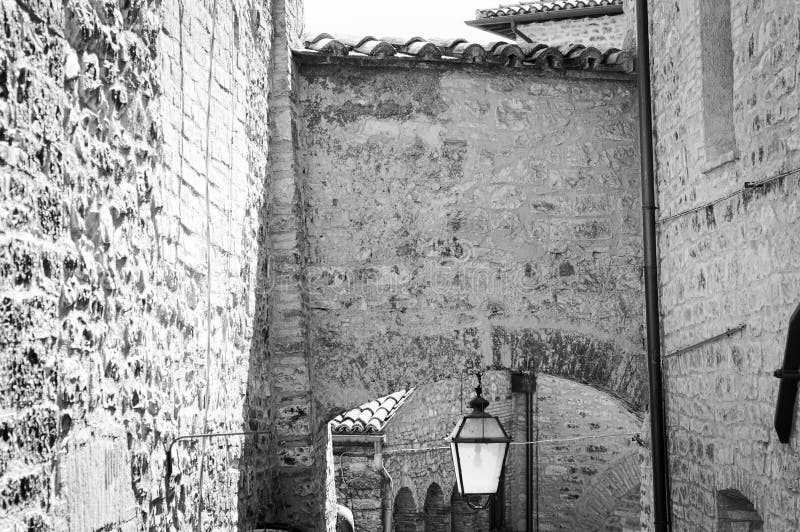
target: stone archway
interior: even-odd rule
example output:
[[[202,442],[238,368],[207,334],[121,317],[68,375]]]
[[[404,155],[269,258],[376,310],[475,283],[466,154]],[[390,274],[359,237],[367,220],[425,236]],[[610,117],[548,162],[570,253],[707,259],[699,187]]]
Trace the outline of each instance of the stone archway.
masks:
[[[440,485],[434,482],[428,487],[425,499],[423,516],[424,520],[424,532],[449,532],[450,524],[450,510],[445,503],[444,495]]]
[[[589,487],[580,497],[580,510],[577,514],[575,520],[576,528],[587,530],[602,524],[604,530],[623,530],[622,525],[617,526],[617,522],[629,521],[631,516],[638,517],[641,510],[639,495],[641,481],[638,460],[638,453],[632,452],[611,465],[601,473],[593,478]],[[627,508],[631,503],[633,508]]]
[[[417,532],[417,511],[412,491],[408,487],[403,487],[398,492],[394,501],[393,524],[394,523],[394,532]]]
[[[640,484],[639,447],[632,440],[632,434],[639,431],[642,420],[624,402],[591,386],[551,375],[539,374],[537,378],[537,388],[534,398],[536,439],[553,442],[536,445],[536,496],[537,519],[542,527],[565,527],[570,530],[599,530],[629,492]]]

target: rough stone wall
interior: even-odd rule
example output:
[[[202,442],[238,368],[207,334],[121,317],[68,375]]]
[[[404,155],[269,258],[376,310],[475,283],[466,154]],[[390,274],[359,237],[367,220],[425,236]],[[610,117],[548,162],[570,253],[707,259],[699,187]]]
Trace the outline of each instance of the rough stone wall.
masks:
[[[354,522],[356,526],[356,532],[366,532],[383,530],[383,506],[389,503],[384,496],[384,475],[382,470],[376,463],[374,450],[371,442],[360,446],[335,444],[333,457],[335,472],[337,502],[349,508],[353,513]]]
[[[548,375],[539,375],[533,402],[534,439],[546,441],[534,448],[532,471],[535,475],[534,513],[540,530],[621,530],[623,523],[638,523],[640,510],[638,503],[639,477],[638,447],[632,440],[631,433],[638,431],[641,420],[619,401],[592,387]],[[462,414],[462,407],[474,394],[465,381],[463,402],[460,379],[449,379],[418,387],[386,427],[382,458],[393,483],[383,482],[381,472],[374,466],[372,449],[337,445],[337,487],[342,494],[341,501],[353,509],[358,530],[377,530],[381,522],[380,505],[368,498],[383,488],[383,503],[390,506],[402,490],[408,490],[417,504],[416,523],[421,526],[426,518],[423,505],[432,498],[430,493],[441,488],[443,501],[452,501],[455,479],[450,450],[444,440]],[[513,443],[504,481],[503,506],[492,510],[502,512],[506,530],[525,530],[524,446]],[[519,424],[525,422],[515,413],[516,394],[511,394],[511,376],[509,371],[490,371],[484,375],[484,394],[490,402],[489,411],[498,417],[517,443],[525,441],[524,433],[520,438]],[[464,532],[484,530],[492,511],[473,512],[464,505],[448,503],[446,507],[435,505],[441,512],[429,512],[428,520],[452,519]],[[514,460],[515,454],[524,460]]]
[[[272,184],[269,202],[269,265],[262,273],[266,274],[271,298],[268,328],[266,379],[270,384],[269,406],[275,413],[275,425],[279,458],[278,467],[281,519],[294,525],[313,529],[326,523],[335,525],[335,495],[333,482],[325,466],[328,444],[326,424],[316,416],[312,396],[312,386],[308,356],[308,299],[305,281],[306,257],[305,203],[302,178],[297,162],[297,88],[295,68],[290,49],[297,47],[302,33],[302,0],[274,0],[272,4],[275,33],[271,71],[269,164]]]
[[[733,119],[737,149],[734,158],[710,168],[705,154],[714,147],[704,145],[703,103],[699,84],[702,78],[701,25],[698,3],[686,0],[671,3],[651,2],[652,60],[659,213],[660,277],[664,353],[668,355],[744,323],[743,332],[667,358],[664,367],[674,530],[716,530],[716,491],[734,489],[748,497],[764,520],[764,530],[792,530],[800,527],[800,513],[795,504],[800,488],[795,435],[789,445],[780,444],[772,427],[778,382],[770,373],[781,364],[788,319],[800,300],[798,172],[800,165],[800,125],[797,63],[800,56],[800,6],[795,2],[731,1],[733,73]],[[744,183],[774,179],[765,185],[744,191]]]
[[[553,20],[517,25],[517,30],[535,42],[545,43],[554,46],[576,43],[580,43],[593,46],[601,50],[612,47],[622,49],[628,30],[627,22],[625,15],[605,15],[603,16]],[[526,42],[517,37],[517,42]]]
[[[518,367],[558,374],[595,383],[641,408],[643,402],[639,198],[634,91],[626,77],[548,75],[511,69],[469,68],[369,68],[343,63],[334,65],[301,65],[299,90],[302,113],[300,148],[307,198],[308,280],[314,388],[331,417],[343,409],[391,390],[457,375],[470,366]]]
[[[638,492],[640,477],[638,461],[638,446],[628,434],[639,430],[640,419],[617,400],[589,386],[547,375],[538,375],[535,402],[536,439],[546,442],[538,445],[536,451],[537,484],[536,491],[537,522],[540,530],[604,530],[605,522],[618,510],[627,520],[639,521],[639,507],[627,513],[622,502],[631,490]],[[573,441],[547,442],[547,440],[568,440],[578,438]]]
[[[268,464],[239,472],[242,439],[179,443],[174,449],[173,493],[164,493],[165,448],[176,435],[255,428],[242,422],[251,360],[264,354],[250,351],[255,308],[264,303],[264,292],[256,291],[256,277],[264,258],[260,245],[266,175],[266,91],[271,20],[268,7],[256,2],[117,2],[4,0],[0,5],[3,31],[0,46],[0,162],[2,175],[0,269],[1,312],[0,391],[0,528],[4,530],[177,529],[194,528],[202,518],[204,529],[231,529],[254,513],[238,509],[254,499],[269,512]],[[269,438],[255,442],[263,456],[269,456]],[[257,395],[250,380],[250,398]],[[269,416],[262,410],[253,420]]]

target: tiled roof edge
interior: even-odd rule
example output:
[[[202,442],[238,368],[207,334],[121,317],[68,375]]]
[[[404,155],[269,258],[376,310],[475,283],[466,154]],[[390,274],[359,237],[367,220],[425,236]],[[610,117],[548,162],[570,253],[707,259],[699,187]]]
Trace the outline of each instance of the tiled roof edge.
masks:
[[[301,53],[310,53],[335,57],[366,57],[379,59],[416,60],[445,63],[496,64],[512,67],[531,67],[541,69],[563,70],[606,71],[629,73],[634,71],[634,59],[631,54],[614,48],[603,50],[580,44],[571,44],[558,47],[553,47],[543,43],[534,43],[521,45],[504,42],[496,42],[485,45],[467,42],[463,39],[441,40],[427,40],[417,37],[404,41],[390,38],[379,39],[371,36],[339,39],[324,33],[305,40],[303,49],[295,51]]]
[[[476,11],[476,20],[504,17],[559,13],[563,18],[591,16],[598,14],[620,14],[624,0],[559,0],[552,1],[521,2],[516,4],[502,5],[496,8],[480,9]],[[612,8],[618,6],[617,8],[598,11],[598,8]]]
[[[348,410],[337,416],[329,422],[333,434],[346,435],[373,435],[382,434],[387,424],[411,395],[416,388],[405,389],[364,403],[358,407]],[[385,417],[381,419],[373,417],[380,409],[387,413]]]

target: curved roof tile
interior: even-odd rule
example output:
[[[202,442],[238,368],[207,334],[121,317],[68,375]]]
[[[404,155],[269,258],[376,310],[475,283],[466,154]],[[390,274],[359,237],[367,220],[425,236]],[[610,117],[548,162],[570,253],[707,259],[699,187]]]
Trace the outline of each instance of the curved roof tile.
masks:
[[[522,15],[555,11],[570,10],[579,10],[583,8],[589,8],[600,7],[623,4],[623,0],[556,0],[554,1],[539,1],[521,2],[516,4],[506,5],[502,5],[497,8],[482,9],[476,10],[476,19],[480,19],[507,16]]]
[[[414,388],[407,390],[402,390],[365,403],[360,406],[337,416],[330,422],[331,429],[334,434],[377,434],[383,431],[386,425],[413,392]]]
[[[599,70],[623,72],[633,72],[634,60],[630,53],[613,48],[602,50],[576,43],[553,48],[544,43],[517,44],[500,41],[484,45],[469,42],[464,39],[426,39],[419,37],[404,39],[389,37],[379,39],[372,36],[337,38],[326,32],[305,40],[303,48],[295,53],[316,54],[330,56],[354,56],[447,62],[478,63],[488,62],[513,67],[531,67],[541,69]],[[549,2],[548,4],[576,4],[581,2]],[[591,3],[599,0],[587,0],[583,3]],[[615,2],[618,0],[601,0],[605,2]]]

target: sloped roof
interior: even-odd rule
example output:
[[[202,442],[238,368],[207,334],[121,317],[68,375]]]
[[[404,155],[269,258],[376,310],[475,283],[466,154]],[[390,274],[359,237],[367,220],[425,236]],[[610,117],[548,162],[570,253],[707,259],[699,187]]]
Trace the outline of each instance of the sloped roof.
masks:
[[[382,433],[386,425],[413,392],[414,388],[407,390],[402,390],[365,403],[356,408],[352,409],[337,416],[330,422],[332,433],[337,434],[375,434]]]
[[[550,12],[568,12],[563,15],[570,17],[577,17],[586,16],[584,9],[609,6],[623,6],[623,0],[557,0],[553,1],[536,1],[522,2],[514,4],[501,5],[497,8],[483,9],[476,10],[476,19],[530,14]]]
[[[482,9],[477,10],[475,20],[465,21],[468,25],[512,39],[516,37],[513,25],[520,24],[526,24],[551,20],[623,14],[623,0],[555,0],[553,1],[534,1],[503,5],[496,8]]]
[[[600,70],[622,72],[632,72],[634,67],[633,57],[628,53],[615,48],[603,50],[580,44],[572,44],[556,47],[541,43],[531,43],[517,44],[505,42],[495,42],[485,45],[469,42],[464,39],[426,39],[419,37],[404,39],[387,37],[377,38],[369,35],[362,37],[335,37],[330,34],[322,33],[304,41],[304,49],[294,51],[296,56],[306,56],[356,57],[378,59],[386,61],[399,60],[451,63],[491,63],[514,67],[528,67],[542,69]]]

